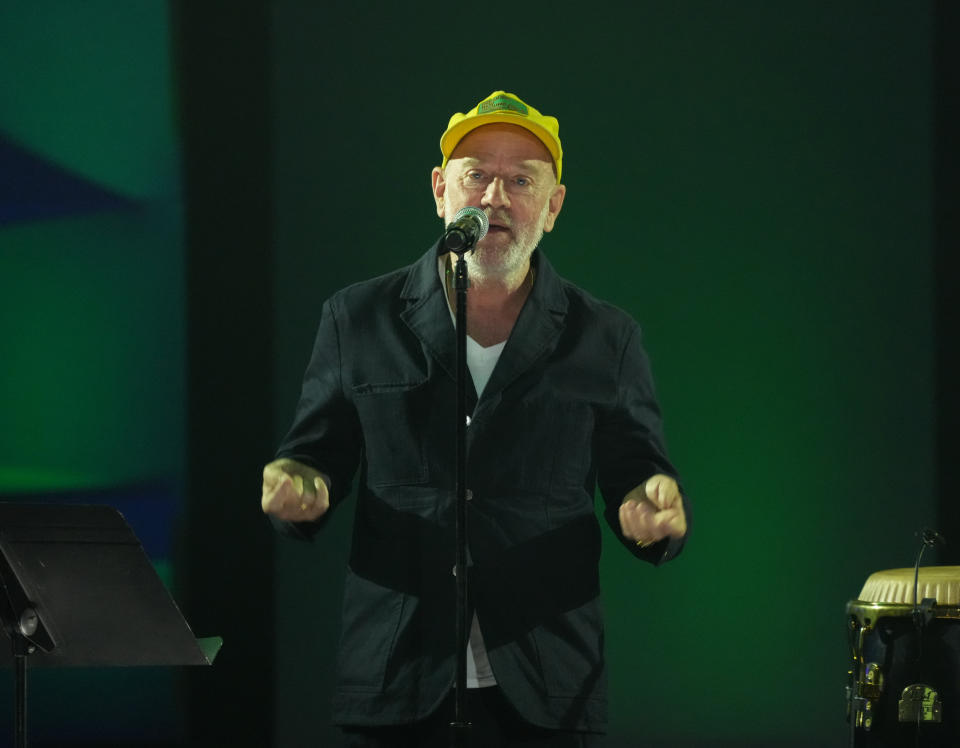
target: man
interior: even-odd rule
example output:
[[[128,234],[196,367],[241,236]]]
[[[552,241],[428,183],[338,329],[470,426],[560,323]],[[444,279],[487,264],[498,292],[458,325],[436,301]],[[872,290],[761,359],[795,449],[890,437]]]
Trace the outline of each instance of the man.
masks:
[[[467,257],[470,285],[467,297],[469,388],[467,451],[470,635],[467,642],[454,642],[455,476],[454,432],[456,351],[452,259],[431,248],[416,264],[340,291],[325,304],[293,426],[263,477],[262,507],[287,533],[309,539],[347,496],[358,468],[354,535],[346,581],[334,716],[353,746],[446,746],[457,648],[467,647],[473,745],[593,746],[606,723],[606,686],[598,595],[599,529],[592,506],[598,484],[613,533],[634,555],[658,565],[678,554],[687,534],[687,509],[664,449],[659,412],[637,324],[624,313],[595,299],[557,275],[537,245],[554,227],[565,200],[558,123],[512,95],[498,90],[466,114],[454,114],[441,139],[442,164],[431,172],[437,214],[448,223],[463,206],[477,206],[489,216],[490,230]]]

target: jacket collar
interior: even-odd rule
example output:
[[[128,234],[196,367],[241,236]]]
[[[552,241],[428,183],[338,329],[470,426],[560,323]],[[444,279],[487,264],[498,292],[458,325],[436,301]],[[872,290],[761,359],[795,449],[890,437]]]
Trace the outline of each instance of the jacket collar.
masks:
[[[540,249],[536,249],[531,259],[536,275],[533,288],[521,312],[493,373],[484,391],[484,399],[495,396],[538,360],[552,351],[562,330],[569,302],[563,288],[564,283]],[[410,269],[401,293],[407,304],[400,316],[422,343],[425,349],[453,379],[456,374],[456,338],[437,268],[437,247],[435,243]]]

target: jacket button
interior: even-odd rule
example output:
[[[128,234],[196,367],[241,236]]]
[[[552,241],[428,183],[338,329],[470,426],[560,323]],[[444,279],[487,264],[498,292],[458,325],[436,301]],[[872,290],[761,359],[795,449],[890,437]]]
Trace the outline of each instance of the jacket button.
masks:
[[[467,489],[465,493],[465,496],[467,501],[471,501],[473,498],[473,494],[472,490],[468,489]]]

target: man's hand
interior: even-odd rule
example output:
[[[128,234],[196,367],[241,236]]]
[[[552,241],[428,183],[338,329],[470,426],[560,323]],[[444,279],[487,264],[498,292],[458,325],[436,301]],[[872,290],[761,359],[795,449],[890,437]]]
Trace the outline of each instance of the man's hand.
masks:
[[[687,526],[681,495],[675,480],[665,475],[657,474],[629,492],[620,507],[619,516],[622,532],[626,538],[637,541],[638,546],[645,547],[666,537],[681,538],[686,534]]]
[[[263,512],[280,520],[301,522],[314,520],[322,516],[329,509],[329,493],[327,484],[321,473],[306,465],[290,459],[278,459],[266,465],[263,472],[262,497],[261,501]]]

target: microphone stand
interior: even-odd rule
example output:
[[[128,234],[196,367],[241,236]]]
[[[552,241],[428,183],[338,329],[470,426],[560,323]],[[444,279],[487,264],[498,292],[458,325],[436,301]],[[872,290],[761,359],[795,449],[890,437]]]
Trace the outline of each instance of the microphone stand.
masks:
[[[471,725],[466,715],[466,657],[468,604],[467,599],[467,540],[466,533],[467,511],[466,467],[466,410],[467,390],[466,386],[468,373],[466,359],[468,271],[464,254],[474,246],[470,243],[454,250],[458,257],[455,270],[457,358],[456,373],[457,403],[456,416],[456,559],[454,571],[456,582],[456,665],[454,719],[451,723],[451,743],[453,748],[466,748]]]
[[[465,256],[488,231],[488,216],[477,206],[465,206],[458,211],[438,244],[438,254],[449,252],[458,255],[455,269],[456,323],[456,438],[456,536],[455,540],[456,554],[454,570],[456,589],[456,662],[454,718],[450,724],[452,748],[466,748],[471,726],[466,714],[466,662],[468,601],[467,592],[467,497],[466,478],[467,378],[469,374],[466,360],[468,272]]]

